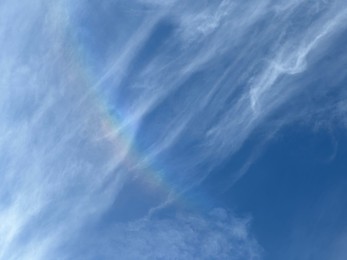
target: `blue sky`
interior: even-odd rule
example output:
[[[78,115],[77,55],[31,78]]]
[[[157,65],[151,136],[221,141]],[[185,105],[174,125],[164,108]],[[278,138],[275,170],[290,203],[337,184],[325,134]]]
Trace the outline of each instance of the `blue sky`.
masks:
[[[347,94],[345,69],[347,65],[347,4],[341,0],[296,1],[266,0],[237,1],[227,0],[111,0],[85,1],[3,0],[0,7],[0,259],[185,259],[278,260],[342,260],[347,258],[346,161]]]

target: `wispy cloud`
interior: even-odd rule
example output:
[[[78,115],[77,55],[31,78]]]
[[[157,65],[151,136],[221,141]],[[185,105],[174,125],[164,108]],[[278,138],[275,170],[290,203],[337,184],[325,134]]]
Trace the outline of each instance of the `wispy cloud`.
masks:
[[[77,259],[93,259],[98,258],[111,259],[115,256],[122,259],[207,259],[211,258],[224,259],[259,259],[263,251],[249,233],[248,223],[248,219],[237,219],[231,214],[222,209],[214,209],[205,217],[189,214],[179,215],[169,219],[144,219],[126,224],[116,224],[112,228],[96,234],[100,239],[90,238],[83,241],[87,244],[81,248],[89,248],[81,252],[77,252]]]
[[[198,4],[193,1],[100,1],[101,8],[96,10],[92,3],[80,0],[73,4],[63,0],[53,3],[26,0],[22,1],[1,1],[0,6],[0,121],[0,224],[0,259],[47,259],[51,252],[59,251],[69,237],[79,237],[82,228],[111,208],[119,193],[135,192],[123,189],[125,181],[141,176],[142,163],[150,164],[160,161],[165,165],[160,170],[174,190],[167,192],[181,194],[198,185],[211,173],[210,169],[235,153],[263,122],[307,86],[309,80],[300,78],[321,55],[321,50],[330,44],[330,38],[346,28],[346,9],[343,1],[320,2],[312,5],[306,1],[252,1],[244,3],[223,0]],[[129,259],[170,257],[184,259],[211,257],[222,259],[258,259],[260,248],[249,233],[247,220],[240,220],[219,209],[216,214],[205,217],[190,215],[165,217],[161,219],[146,218],[125,224],[109,223],[116,234],[107,233],[105,245],[101,241],[87,241],[93,246],[86,257],[119,255]],[[101,39],[99,30],[87,25],[94,19],[113,24],[109,30],[117,36],[106,34]],[[127,161],[134,148],[140,156],[130,165],[138,170],[133,175]],[[336,115],[343,115],[346,109],[342,100],[333,110]],[[104,21],[104,14],[110,10],[118,11],[119,16]],[[118,112],[116,124],[107,121],[113,111]],[[100,66],[96,72],[91,69],[93,60]],[[283,118],[282,122],[272,128],[279,128],[290,119]],[[88,44],[80,36],[88,34]],[[252,164],[251,160],[246,163],[244,172]],[[102,51],[106,59],[97,59]],[[164,204],[169,204],[173,198],[169,196]],[[67,250],[63,257],[71,258]],[[123,28],[119,22],[128,24]],[[277,130],[271,129],[269,135]]]

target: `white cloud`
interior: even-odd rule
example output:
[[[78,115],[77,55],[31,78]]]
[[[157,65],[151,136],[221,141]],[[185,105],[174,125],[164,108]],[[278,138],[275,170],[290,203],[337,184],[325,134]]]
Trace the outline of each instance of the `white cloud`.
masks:
[[[115,257],[122,259],[214,259],[224,259],[237,260],[246,259],[253,260],[260,259],[262,250],[255,240],[249,233],[249,220],[245,219],[237,219],[231,214],[222,209],[215,209],[208,216],[204,217],[197,215],[189,215],[185,214],[169,219],[164,218],[156,219],[143,219],[138,221],[125,224],[116,224],[113,228],[102,233],[95,237],[89,237],[87,244],[84,248],[90,248],[83,253],[79,252],[75,253],[82,259],[93,259],[97,258],[106,259],[111,259]]]
[[[324,3],[309,10],[313,22],[304,21],[306,26],[295,26],[295,13],[304,9],[297,0],[287,4],[283,1],[272,7],[272,1],[239,3],[232,1],[205,2],[198,6],[192,1],[136,1],[129,3],[137,6],[139,2],[161,7],[150,12],[136,13],[137,23],[130,22],[134,16],[129,10],[124,11],[124,22],[129,22],[128,40],[116,46],[105,36],[105,52],[110,53],[99,75],[89,75],[76,43],[74,32],[80,13],[96,11],[86,9],[87,1],[78,1],[82,7],[70,12],[71,6],[65,2],[25,1],[2,1],[0,11],[0,109],[0,189],[0,259],[47,259],[49,252],[63,244],[68,237],[108,209],[121,190],[131,167],[141,166],[142,161],[159,161],[164,157],[172,161],[168,173],[173,186],[185,191],[198,184],[210,173],[209,169],[237,151],[264,120],[307,85],[298,80],[293,87],[289,80],[310,69],[312,59],[321,57],[320,49],[330,44],[329,38],[344,28],[346,20],[346,9],[343,1],[335,1],[329,10]],[[218,259],[258,259],[259,247],[249,233],[247,221],[239,220],[221,210],[216,216],[205,217],[186,215],[175,218],[141,220],[123,225],[117,224],[111,228],[117,235],[107,233],[106,245],[101,246],[102,240],[89,242],[105,251],[97,252],[110,257],[117,253],[135,259],[142,257],[150,259],[167,256],[186,259],[219,256]],[[145,155],[134,162],[128,163],[132,142],[145,139],[150,144],[144,148]],[[122,108],[126,116],[114,124],[109,121],[108,106],[118,108],[113,102],[116,98],[126,104]],[[172,24],[174,31],[161,41],[157,39],[150,41],[151,37],[162,37],[155,31],[166,22]],[[334,114],[343,115],[346,110],[345,101],[340,100]],[[143,66],[132,66],[140,56]],[[203,171],[199,167],[205,163],[212,165]],[[91,57],[95,49],[85,50]],[[103,12],[96,18],[103,20]],[[128,84],[120,84],[128,77]],[[152,56],[142,55],[147,50]],[[245,169],[253,163],[248,160]]]

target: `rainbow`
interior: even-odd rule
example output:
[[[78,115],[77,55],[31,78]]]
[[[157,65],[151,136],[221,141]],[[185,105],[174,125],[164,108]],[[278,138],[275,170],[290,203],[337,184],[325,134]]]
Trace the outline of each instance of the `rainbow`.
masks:
[[[196,195],[192,198],[186,194],[189,189],[179,189],[168,177],[167,170],[164,172],[164,166],[159,162],[148,158],[135,143],[131,133],[135,132],[127,126],[128,115],[118,109],[111,111],[110,106],[107,102],[107,98],[100,91],[102,85],[106,84],[107,81],[113,74],[114,69],[111,67],[100,79],[100,75],[97,76],[95,72],[92,68],[92,64],[88,59],[88,52],[83,43],[73,31],[72,27],[68,39],[70,48],[70,52],[73,56],[74,69],[79,72],[86,87],[85,97],[92,100],[93,106],[96,108],[102,122],[102,127],[105,127],[106,132],[113,136],[110,140],[116,149],[126,153],[121,164],[126,170],[140,172],[141,177],[148,189],[155,190],[167,195],[167,199],[163,204],[174,202],[185,207],[191,208],[198,204],[201,205],[201,201],[207,202],[208,205],[211,197],[200,191],[198,197]]]

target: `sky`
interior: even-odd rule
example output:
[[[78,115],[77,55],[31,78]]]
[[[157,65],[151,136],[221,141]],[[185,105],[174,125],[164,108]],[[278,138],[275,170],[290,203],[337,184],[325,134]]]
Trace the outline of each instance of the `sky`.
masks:
[[[89,260],[130,259],[324,260],[347,260],[347,162],[347,87],[347,3],[342,0],[203,0],[199,1],[189,0],[2,0],[0,7],[0,260],[84,259]]]

